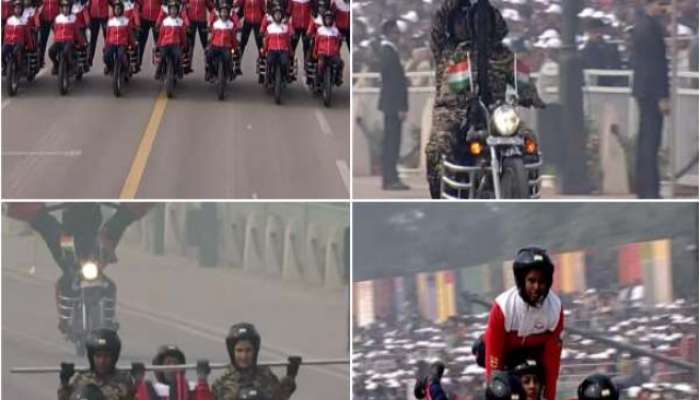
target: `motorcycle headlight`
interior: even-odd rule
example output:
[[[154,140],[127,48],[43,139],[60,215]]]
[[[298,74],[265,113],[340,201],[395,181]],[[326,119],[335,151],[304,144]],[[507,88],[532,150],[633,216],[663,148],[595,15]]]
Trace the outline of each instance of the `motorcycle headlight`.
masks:
[[[97,264],[93,262],[87,262],[81,266],[81,273],[84,279],[89,280],[93,280],[97,278],[99,272]]]
[[[498,133],[504,136],[510,136],[515,134],[520,123],[519,117],[513,106],[504,105],[497,108],[496,109],[493,114],[493,123]]]

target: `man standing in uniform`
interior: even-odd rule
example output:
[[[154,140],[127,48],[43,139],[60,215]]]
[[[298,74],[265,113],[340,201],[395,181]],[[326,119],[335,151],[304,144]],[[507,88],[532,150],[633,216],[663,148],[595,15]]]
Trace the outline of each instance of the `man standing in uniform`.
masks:
[[[670,112],[669,93],[668,68],[664,38],[664,28],[661,24],[660,19],[664,12],[665,7],[662,0],[642,0],[644,5],[644,13],[634,28],[632,36],[631,60],[634,73],[633,94],[637,102],[639,113],[639,125],[636,161],[636,191],[639,198],[660,198],[659,190],[660,180],[658,162],[658,153],[662,138],[663,116]]]
[[[244,391],[250,393],[251,391],[261,393],[263,398],[273,400],[288,400],[296,389],[295,381],[301,362],[301,357],[289,357],[286,376],[280,381],[267,366],[257,366],[259,353],[261,346],[261,338],[255,327],[248,323],[240,323],[232,325],[226,340],[226,345],[231,361],[224,374],[212,384],[212,391],[216,400],[238,400]]]
[[[406,115],[408,108],[407,79],[396,46],[400,33],[396,20],[390,20],[383,23],[383,37],[380,48],[381,82],[378,109],[384,113],[384,140],[382,150],[382,171],[383,177],[382,190],[406,190],[410,189],[407,185],[400,181],[396,165],[398,161],[401,138],[401,127]]]
[[[132,378],[128,373],[116,370],[115,367],[118,360],[121,348],[121,342],[116,332],[108,329],[100,329],[93,332],[86,343],[90,371],[81,372],[71,379],[75,372],[73,363],[62,363],[60,375],[61,385],[58,390],[58,400],[69,400],[74,392],[82,390],[86,385],[96,385],[101,391],[105,400],[135,400],[135,388]]]

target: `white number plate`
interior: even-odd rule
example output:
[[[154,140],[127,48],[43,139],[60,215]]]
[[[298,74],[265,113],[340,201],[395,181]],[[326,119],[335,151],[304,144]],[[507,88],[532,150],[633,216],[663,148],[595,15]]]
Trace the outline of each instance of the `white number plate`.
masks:
[[[489,136],[486,141],[488,145],[513,145],[518,146],[523,145],[523,139],[520,137],[499,137]]]
[[[90,281],[83,280],[82,282],[81,280],[81,288],[98,287],[104,287],[105,285],[103,281],[102,280]]]

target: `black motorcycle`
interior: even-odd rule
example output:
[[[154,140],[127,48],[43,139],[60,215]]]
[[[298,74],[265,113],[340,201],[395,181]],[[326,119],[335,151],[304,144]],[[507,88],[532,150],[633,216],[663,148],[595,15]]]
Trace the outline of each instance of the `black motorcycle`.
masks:
[[[339,76],[341,72],[340,67],[337,63],[331,62],[329,58],[326,58],[322,64],[322,66],[319,71],[318,65],[319,61],[317,60],[308,60],[306,67],[307,80],[311,82],[313,94],[321,96],[325,107],[330,107],[332,103],[332,95],[333,87],[342,84]]]
[[[138,56],[135,48],[128,46],[120,46],[125,56],[120,59],[119,55],[119,51],[115,51],[113,57],[113,67],[111,73],[113,80],[113,92],[116,97],[120,97],[123,93],[124,86],[130,79],[136,71],[138,63]]]
[[[176,69],[175,62],[172,55],[169,55],[162,59],[160,49],[156,48],[154,50],[154,63],[160,70],[159,75],[161,81],[165,88],[167,97],[172,98],[174,94],[174,89],[179,79]],[[189,64],[187,51],[182,51],[181,67],[184,71]]]
[[[258,72],[260,79],[259,81],[265,84],[266,89],[274,95],[275,103],[281,105],[282,88],[286,87],[287,83],[292,81],[296,75],[296,65],[294,62],[294,57],[290,57],[289,71],[283,71],[279,62],[268,67],[266,57],[259,57],[258,62]]]
[[[16,47],[6,62],[5,68],[7,68],[6,77],[7,81],[6,82],[7,92],[10,97],[14,96],[17,94],[19,87],[20,81],[23,77],[29,82],[33,81],[33,80],[39,71],[38,54],[37,50],[31,51],[22,50]]]
[[[95,330],[103,328],[117,330],[119,325],[116,319],[116,284],[106,276],[104,269],[105,264],[102,260],[100,247],[97,238],[97,232],[88,234],[84,232],[72,232],[71,227],[84,221],[69,221],[65,211],[70,206],[65,204],[48,207],[49,212],[60,210],[64,210],[63,214],[61,242],[62,258],[64,269],[64,275],[58,283],[65,290],[57,290],[57,296],[59,316],[65,329],[64,333],[69,341],[74,343],[77,355],[82,357],[85,353],[85,344],[89,334]],[[116,205],[106,204],[110,206],[116,208]]]
[[[61,51],[58,55],[58,77],[59,91],[61,95],[66,95],[70,88],[70,79],[73,78],[77,81],[81,81],[83,74],[87,72],[88,68],[87,57],[87,48],[83,47],[73,47],[73,61],[72,65],[65,51]]]
[[[223,57],[217,57],[216,61],[211,65],[212,71],[212,75],[216,77],[214,83],[216,84],[217,92],[217,96],[219,100],[225,99],[226,87],[229,81],[234,81],[237,75],[234,71],[238,70],[240,67],[240,60],[236,53],[235,49],[231,49],[231,60],[228,64]]]

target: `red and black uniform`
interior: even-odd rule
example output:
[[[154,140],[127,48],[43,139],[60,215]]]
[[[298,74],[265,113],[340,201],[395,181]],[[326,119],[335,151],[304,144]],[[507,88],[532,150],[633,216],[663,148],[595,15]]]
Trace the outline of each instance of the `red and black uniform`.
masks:
[[[49,36],[53,23],[59,12],[59,0],[44,0],[39,15],[40,22],[39,41],[39,62],[43,65],[44,56],[46,51]]]
[[[7,18],[3,31],[2,58],[3,71],[7,62],[13,54],[19,54],[19,58],[23,56],[25,49],[29,49],[33,44],[33,37],[29,20],[21,16],[12,15]]]
[[[88,9],[86,6],[78,1],[71,6],[71,13],[76,16],[77,20],[78,27],[83,38],[86,38],[86,32],[91,20]]]
[[[139,43],[139,64],[141,64],[146,44],[148,40],[149,30],[151,31],[154,43],[157,42],[156,27],[156,22],[161,11],[161,0],[136,0],[139,6],[141,23],[141,27],[139,31],[138,41]]]
[[[514,287],[498,296],[491,310],[485,335],[486,355],[485,359],[487,381],[495,370],[504,370],[507,356],[512,352],[523,350],[537,353],[543,367],[545,375],[544,384],[544,400],[555,400],[562,347],[561,339],[564,323],[564,314],[560,299],[550,291],[539,306],[533,306],[525,302],[519,293],[518,289]]]
[[[335,19],[337,27],[345,38],[349,50],[350,48],[350,28],[351,24],[350,15],[350,5],[349,1],[339,0],[333,0],[331,7],[331,9],[335,14]]]
[[[90,44],[88,60],[90,66],[91,64],[92,66],[94,57],[98,36],[101,28],[103,34],[103,38],[106,38],[106,26],[109,15],[109,5],[108,0],[89,0],[89,6],[88,6],[90,18]]]
[[[127,53],[126,51],[128,47],[135,46],[134,30],[129,19],[126,15],[122,14],[121,16],[114,16],[109,19],[107,23],[107,38],[105,43],[104,56],[104,63],[110,72],[114,68],[113,61],[115,53],[122,62],[128,65]]]
[[[53,71],[57,71],[58,63],[58,52],[63,52],[64,56],[68,57],[69,63],[72,66],[73,49],[74,45],[81,47],[86,46],[85,39],[80,30],[78,19],[75,15],[71,14],[67,15],[59,14],[56,18],[53,26],[54,42],[49,51],[49,57],[55,66]]]
[[[240,0],[239,4],[243,15],[243,22],[241,30],[241,55],[244,53],[251,31],[253,32],[258,52],[262,48],[263,42],[261,31],[261,24],[265,16],[266,0]]]
[[[299,40],[302,40],[304,55],[305,59],[308,58],[311,45],[311,41],[307,33],[307,29],[313,18],[313,13],[311,0],[290,0],[288,4],[288,10],[287,14],[292,17],[291,26],[293,31],[292,42],[292,53],[295,54]]]
[[[318,16],[310,21],[307,28],[307,37],[309,37],[312,41],[315,37],[317,31],[319,27],[323,26],[323,22],[322,15],[318,15]]]
[[[187,46],[187,37],[186,33],[187,25],[183,18],[166,16],[157,26],[159,31],[158,38],[158,47],[161,53],[161,62],[167,57],[171,57],[175,67],[177,74],[181,77],[183,73],[182,68],[182,52]]]
[[[129,19],[130,25],[132,29],[134,34],[134,38],[136,38],[141,26],[141,19],[140,12],[135,2],[127,0],[128,1],[123,1],[124,9],[124,15]]]
[[[37,36],[41,23],[39,14],[36,7],[25,7],[23,11],[22,18],[26,20],[30,35],[31,41],[26,44],[26,48],[31,51],[36,50],[37,46]]]
[[[272,74],[272,67],[279,64],[282,72],[289,71],[289,67],[291,47],[291,39],[292,33],[288,24],[283,22],[279,23],[273,22],[266,26],[263,48],[263,52],[266,56],[267,74],[268,82]],[[286,72],[281,75],[286,77]]]
[[[197,33],[199,33],[200,42],[204,51],[207,48],[208,32],[207,28],[208,14],[214,12],[214,2],[211,0],[188,0],[186,7],[189,20],[192,28],[188,30],[188,40],[190,48],[190,52],[193,52]]]
[[[217,62],[219,58],[223,58],[225,65],[231,66],[231,49],[238,49],[238,46],[236,34],[238,30],[238,19],[236,15],[225,21],[212,15],[212,23],[210,24],[211,40],[209,48],[207,52],[207,65],[212,66]]]
[[[205,378],[201,378],[196,382],[187,382],[184,372],[176,374],[176,382],[172,385],[168,385],[162,382],[142,381],[136,383],[136,400],[214,400],[214,397]]]
[[[342,35],[336,26],[322,26],[317,29],[314,44],[313,54],[315,59],[318,60],[317,71],[317,76],[320,76],[327,63],[330,63],[337,66],[339,72],[338,77],[342,77],[343,65],[340,55],[340,49],[342,45]]]

